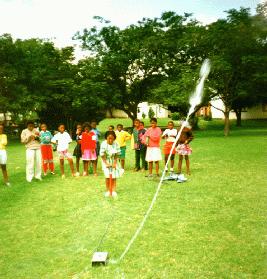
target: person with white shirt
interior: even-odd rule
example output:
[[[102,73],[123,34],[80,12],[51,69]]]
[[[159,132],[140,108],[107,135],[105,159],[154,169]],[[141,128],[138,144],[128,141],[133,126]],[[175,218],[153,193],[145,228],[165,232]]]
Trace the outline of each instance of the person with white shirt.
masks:
[[[21,136],[21,142],[25,144],[26,150],[26,181],[31,182],[33,178],[37,179],[38,180],[42,180],[41,175],[41,155],[39,137],[39,132],[34,126],[34,122],[32,121],[28,121],[27,124],[27,128],[22,131]]]
[[[169,121],[168,124],[168,128],[163,132],[162,137],[166,139],[166,141],[163,148],[163,152],[165,156],[165,166],[172,148],[173,144],[175,141],[177,134],[177,129],[174,128],[174,123],[173,121]],[[174,158],[176,151],[176,150],[174,147],[171,155],[170,162],[171,167],[170,168],[170,172],[173,172],[174,170]],[[165,170],[168,171],[168,166],[166,166]]]
[[[72,141],[71,137],[70,136],[65,130],[65,126],[64,124],[60,124],[58,127],[58,131],[60,131],[52,138],[51,142],[57,144],[57,150],[60,162],[60,166],[61,176],[63,178],[65,178],[64,167],[64,159],[66,158],[68,160],[72,174],[73,178],[75,176],[75,172],[74,167],[72,156],[68,151],[69,145]]]

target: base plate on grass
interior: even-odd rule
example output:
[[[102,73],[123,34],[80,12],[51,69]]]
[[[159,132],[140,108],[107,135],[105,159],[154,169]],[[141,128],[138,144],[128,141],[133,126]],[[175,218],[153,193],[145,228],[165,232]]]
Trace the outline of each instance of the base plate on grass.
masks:
[[[101,265],[107,265],[108,257],[108,252],[96,252],[93,254],[92,261],[92,266]]]

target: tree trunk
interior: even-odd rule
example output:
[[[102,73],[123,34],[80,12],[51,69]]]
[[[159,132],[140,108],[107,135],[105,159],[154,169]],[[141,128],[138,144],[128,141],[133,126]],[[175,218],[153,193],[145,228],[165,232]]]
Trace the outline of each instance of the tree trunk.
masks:
[[[224,113],[225,120],[224,121],[224,135],[227,136],[229,135],[230,129],[230,121],[229,117],[230,111],[228,110],[227,109]]]
[[[241,111],[243,110],[239,109],[237,109],[235,110],[236,118],[236,125],[237,127],[241,127]]]

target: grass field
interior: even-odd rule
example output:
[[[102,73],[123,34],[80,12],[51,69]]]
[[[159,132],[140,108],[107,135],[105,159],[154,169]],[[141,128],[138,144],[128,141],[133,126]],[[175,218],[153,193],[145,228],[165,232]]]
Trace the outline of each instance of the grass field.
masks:
[[[147,180],[142,173],[134,173],[132,169],[134,165],[134,153],[128,147],[126,173],[118,182],[118,200],[104,199],[104,178],[99,167],[99,177],[70,178],[69,168],[66,163],[66,179],[62,180],[59,175],[59,168],[56,164],[57,176],[46,176],[41,182],[34,181],[30,184],[25,181],[25,147],[17,142],[10,142],[8,149],[8,169],[12,185],[9,189],[1,185],[0,190],[0,278],[174,278],[266,278],[267,212],[266,166],[267,134],[267,124],[262,121],[247,121],[242,128],[233,128],[230,136],[225,138],[222,131],[223,123],[219,121],[200,122],[201,130],[195,132],[195,138],[191,145],[193,149],[191,160],[191,175],[186,183],[167,182],[163,184],[156,204],[141,233],[122,262],[104,267],[91,267],[91,257],[107,227],[109,222],[113,218],[100,250],[109,252],[111,259],[118,259],[138,226],[151,202],[157,186],[157,180]],[[114,119],[101,122],[99,127],[103,132],[109,124],[116,124],[122,121],[125,126],[131,126],[131,121]],[[166,124],[167,120],[163,120],[162,125]]]

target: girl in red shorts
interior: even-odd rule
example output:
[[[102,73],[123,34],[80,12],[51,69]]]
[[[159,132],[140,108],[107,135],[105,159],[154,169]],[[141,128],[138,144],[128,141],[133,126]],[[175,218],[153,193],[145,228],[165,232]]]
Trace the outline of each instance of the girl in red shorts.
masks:
[[[163,148],[163,152],[165,156],[165,166],[172,148],[173,144],[175,141],[177,134],[177,129],[174,128],[174,124],[173,121],[170,121],[169,120],[167,129],[163,132],[162,137],[166,139],[166,141]],[[173,172],[174,170],[174,158],[176,151],[174,147],[172,153],[170,160],[170,172]],[[164,171],[168,171],[168,166],[166,166]]]

